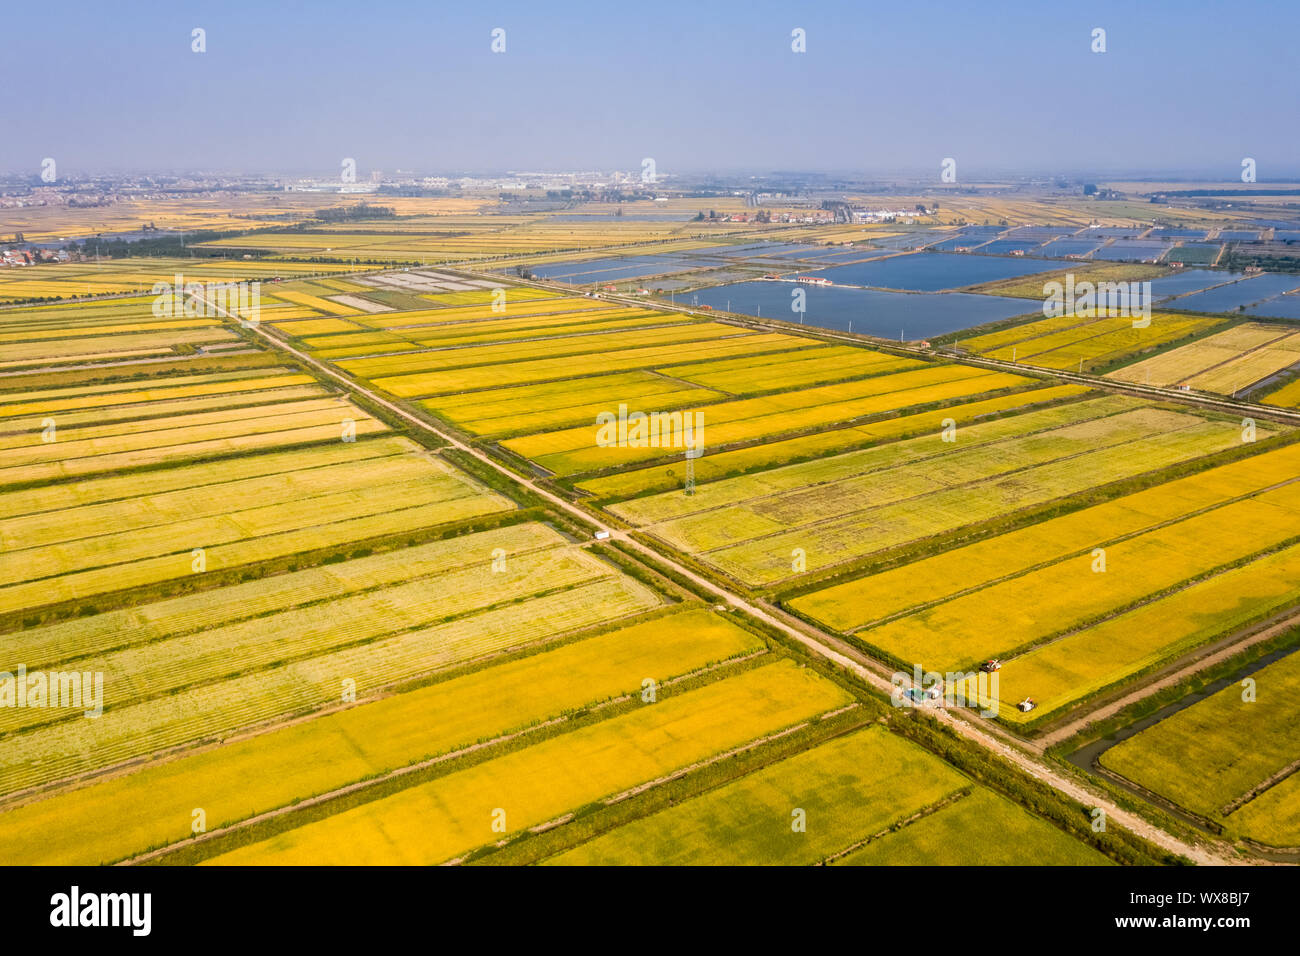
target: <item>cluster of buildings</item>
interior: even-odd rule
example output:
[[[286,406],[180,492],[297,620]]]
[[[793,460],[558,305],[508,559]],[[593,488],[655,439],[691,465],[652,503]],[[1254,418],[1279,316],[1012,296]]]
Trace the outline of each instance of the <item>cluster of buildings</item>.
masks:
[[[877,210],[855,209],[853,214],[856,221],[865,223],[886,222],[902,220],[910,220],[920,217],[927,217],[935,215],[938,209],[925,208],[919,208],[892,210],[885,209]]]
[[[4,266],[15,267],[34,265],[41,262],[67,262],[70,258],[69,253],[64,250],[43,249],[39,248],[27,250],[10,248],[0,251],[0,261]]]

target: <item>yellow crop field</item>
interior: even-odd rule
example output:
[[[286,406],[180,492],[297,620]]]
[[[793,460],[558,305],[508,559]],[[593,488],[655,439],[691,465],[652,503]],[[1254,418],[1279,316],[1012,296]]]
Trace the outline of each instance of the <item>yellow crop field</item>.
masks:
[[[1031,651],[1005,663],[1001,671],[1001,717],[1016,724],[1048,715],[1095,691],[1127,679],[1139,671],[1242,626],[1254,618],[1276,612],[1300,599],[1300,549],[1294,546],[1219,575]],[[1038,708],[1025,715],[1009,704],[1027,696],[1035,698]]]
[[[1127,496],[866,577],[851,580],[792,599],[789,606],[836,630],[848,632],[1024,571],[1036,565],[1087,552],[1090,560],[1093,546],[1152,528],[1159,524],[1257,492],[1300,473],[1300,445],[1293,445],[1185,477]]]
[[[297,304],[326,315],[348,315],[355,314],[358,310],[349,307],[322,297],[305,292],[287,288],[281,287],[275,289],[274,295],[276,299]]]
[[[1249,696],[1235,683],[1175,713],[1102,752],[1101,765],[1203,817],[1234,829],[1245,824],[1243,835],[1254,837],[1249,825],[1262,823],[1259,813],[1243,817],[1254,801],[1268,796],[1268,789],[1256,796],[1256,790],[1269,781],[1282,783],[1294,768],[1296,735],[1300,732],[1300,707],[1296,703],[1300,687],[1300,657],[1292,654],[1251,673],[1256,696]],[[1269,821],[1264,829],[1275,841],[1284,829]],[[1289,800],[1285,790],[1270,803],[1284,811]],[[1281,846],[1294,845],[1296,833],[1292,830],[1291,843],[1281,842]],[[1242,739],[1250,741],[1250,746],[1240,746]]]
[[[1248,322],[1112,372],[1106,376],[1117,380],[1165,386],[1185,383],[1194,389],[1230,394],[1300,361],[1300,336],[1287,327]]]
[[[1013,512],[1030,505],[1060,498],[1103,484],[1238,445],[1241,440],[1235,425],[1202,421],[1190,415],[1138,411],[1056,430],[1056,436],[995,443],[952,454],[942,470],[930,461],[793,491],[646,526],[648,531],[675,547],[700,555],[723,571],[751,584],[768,584],[791,576],[801,567],[813,570]]]
[[[337,364],[353,374],[365,378],[479,366],[525,362],[530,360],[589,354],[609,355],[621,351],[669,343],[683,343],[745,336],[745,330],[716,323],[701,323],[692,325],[564,336],[538,340],[431,350],[411,355],[342,361]]]
[[[1233,830],[1248,835],[1251,839],[1268,846],[1289,848],[1300,846],[1300,775],[1293,773],[1252,799],[1230,816],[1229,821]]]
[[[74,510],[32,515],[5,525],[7,550],[0,558],[0,612],[41,605],[195,574],[195,547],[203,550],[205,570],[215,570],[286,554],[507,509],[511,505],[431,456],[415,455],[388,460],[378,459],[352,476],[353,483],[308,489],[323,475],[280,473],[269,483],[285,500],[257,504],[242,498],[240,486],[200,485],[209,513],[182,510],[174,519],[159,524],[151,510],[169,501],[190,502],[196,495],[181,491],[169,499],[137,494],[109,506],[114,531],[83,536],[97,529],[83,525],[58,526],[81,517]],[[17,515],[29,500],[62,489],[62,485],[0,495]],[[137,530],[121,530],[136,516],[148,525]],[[312,464],[312,455],[304,450],[299,460],[304,468]],[[95,480],[82,483],[82,491],[93,497]],[[402,507],[393,509],[393,496],[398,495]],[[106,485],[119,479],[98,479]]]
[[[12,863],[105,864],[188,837],[192,805],[204,806],[210,830],[316,795],[622,695],[640,691],[640,674],[651,674],[662,682],[713,663],[764,649],[761,641],[708,611],[690,610],[621,628],[581,641],[408,692],[384,697],[304,723],[287,724],[261,735],[0,812],[0,855]]]
[[[1107,365],[1124,357],[1222,325],[1226,320],[1154,312],[1147,327],[1134,327],[1134,319],[1127,317],[1097,318],[1080,322],[1078,316],[1073,317],[1078,324],[1062,328],[1060,319],[1049,319],[1020,326],[1023,336],[1014,343],[991,347],[979,337],[963,341],[962,346],[994,358],[1017,361],[1040,367],[1058,369],[1089,369]],[[997,333],[999,342],[1005,340],[1003,333]]]
[[[599,412],[617,409],[620,403],[639,403],[662,411],[690,403],[723,398],[723,394],[646,372],[637,371],[590,378],[581,384],[571,381],[543,385],[509,388],[427,400],[419,404],[467,431],[480,435],[534,432],[593,420]]]
[[[735,394],[791,388],[867,375],[875,375],[924,367],[921,361],[898,358],[864,349],[840,346],[822,346],[800,350],[797,354],[738,359],[692,366],[671,366],[659,369],[660,373],[701,385],[720,389]]]
[[[565,297],[536,300],[525,299],[511,305],[508,292],[505,312],[493,312],[490,305],[434,308],[423,310],[379,314],[353,318],[358,324],[374,329],[397,329],[409,326],[474,322],[489,320],[504,320],[531,316],[589,312],[609,309],[609,304],[595,299]]]
[[[76,666],[105,676],[105,710],[111,713],[137,702],[169,694],[195,683],[228,679],[258,672],[288,660],[324,657],[332,652],[421,628],[430,628],[474,613],[553,592],[568,591],[616,579],[613,567],[577,548],[560,548],[514,556],[503,568],[484,574],[484,567],[453,568],[424,579],[400,582],[248,621],[237,622],[191,634],[81,659]],[[9,709],[0,714],[0,729],[8,733],[53,723],[59,715],[37,709]]]
[[[920,862],[935,865],[962,866],[1088,866],[1113,865],[1110,859],[994,792],[982,788],[918,820],[885,834],[836,862],[848,866],[904,866]]]
[[[850,703],[851,697],[837,686],[789,662],[779,662],[745,672],[679,696],[670,696],[652,706],[560,736],[344,812],[214,858],[216,864],[368,863],[429,864],[443,862],[501,837],[492,828],[494,810],[504,810],[508,833],[554,819],[583,804],[615,796],[622,791]]]
[[[755,772],[725,786],[619,828],[546,861],[551,865],[611,866],[616,865],[814,865],[970,786],[972,782],[920,747],[881,728],[872,727],[829,742]],[[791,807],[799,807],[814,824],[801,834],[790,825]],[[904,779],[915,782],[913,786],[897,786]]]
[[[1296,379],[1266,396],[1263,400],[1270,404],[1288,408],[1295,408],[1300,407],[1300,379]]]
[[[644,586],[623,576],[614,576],[483,611],[462,618],[345,647],[326,654],[138,701],[115,709],[111,720],[64,721],[11,736],[0,759],[0,792],[11,792],[87,771],[114,766],[152,752],[205,739],[225,737],[244,728],[338,703],[343,678],[353,680],[358,701],[374,695],[398,682],[641,614],[660,605],[658,597]]]
[[[339,319],[308,319],[300,321],[290,321],[286,322],[275,319],[272,324],[282,332],[297,337],[320,335],[332,333],[347,332],[360,329],[356,324]]]
[[[788,349],[792,337],[778,333],[760,334],[733,334],[740,330],[731,329],[732,333],[696,342],[628,348],[610,352],[592,352],[587,360],[573,356],[538,358],[501,365],[481,365],[476,367],[381,377],[372,380],[376,386],[400,398],[429,396],[476,389],[536,383],[571,377],[582,370],[584,361],[589,363],[593,371],[606,372],[627,371],[651,367],[685,359],[702,359]]]
[[[959,366],[937,366],[755,398],[722,402],[702,408],[705,448],[716,448],[769,435],[793,432],[816,426],[837,424],[876,413],[1029,384],[1024,377]],[[597,446],[594,425],[505,441],[503,446],[560,474],[574,474],[664,457],[665,449],[655,447]]]
[[[24,395],[21,402],[0,402],[0,418],[18,415],[47,415],[61,411],[158,401],[261,389],[310,384],[315,381],[311,376],[291,373],[247,378],[232,378],[206,383],[179,384],[174,386],[141,387],[136,383],[130,383],[130,390],[110,391],[106,388],[76,390],[87,392],[71,397],[49,397],[36,393]]]
[[[208,593],[198,592],[27,629],[7,637],[15,654],[34,666],[93,655],[220,628],[376,588],[407,582],[429,575],[440,575],[461,566],[489,570],[496,549],[506,552],[506,560],[564,546],[566,539],[544,525],[529,522],[422,544],[229,585],[220,591],[227,600],[212,602]]]
[[[1277,547],[1300,535],[1300,486],[1294,483],[1117,541],[1093,536],[1081,538],[1073,555],[857,633],[864,640],[903,660],[920,663],[926,669],[955,670],[994,657],[1006,657],[1037,643],[1226,566]],[[1104,548],[1105,572],[1095,571],[1097,547]]]

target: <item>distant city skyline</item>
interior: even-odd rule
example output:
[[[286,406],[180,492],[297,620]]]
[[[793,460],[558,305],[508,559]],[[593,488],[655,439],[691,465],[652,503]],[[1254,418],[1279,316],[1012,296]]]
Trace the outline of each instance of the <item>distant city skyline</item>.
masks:
[[[1293,75],[1300,8],[1258,3],[910,4],[879,6],[834,2],[804,9],[770,2],[452,6],[411,3],[172,4],[147,0],[127,6],[80,3],[12,7],[0,36],[0,55],[17,90],[0,108],[0,172],[22,175],[52,156],[65,175],[161,171],[330,177],[345,156],[356,159],[358,178],[384,172],[635,170],[649,156],[664,175],[766,175],[779,170],[938,181],[941,161],[955,158],[958,183],[1023,176],[1179,178],[1238,181],[1243,157],[1255,158],[1259,183],[1300,178],[1300,87]],[[1096,28],[1105,30],[1105,53],[1092,52]],[[198,28],[206,51],[192,52]]]

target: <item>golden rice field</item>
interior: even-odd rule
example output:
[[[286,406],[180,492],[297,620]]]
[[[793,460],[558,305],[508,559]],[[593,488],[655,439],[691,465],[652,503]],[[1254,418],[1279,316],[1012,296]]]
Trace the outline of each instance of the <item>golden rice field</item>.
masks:
[[[1224,324],[1227,320],[1153,311],[1148,326],[1134,327],[1135,319],[1128,317],[1084,317],[1076,315],[1033,321],[1008,329],[961,341],[962,348],[993,358],[1019,362],[1041,368],[1084,371],[1105,367],[1118,361],[1184,338],[1200,334]]]
[[[1202,391],[1231,394],[1248,387],[1300,361],[1300,334],[1289,327],[1248,322],[1106,374],[1116,380],[1164,386],[1183,385]]]
[[[1152,408],[1124,399],[1110,397],[961,430],[951,444],[936,435],[711,483],[690,496],[667,492],[610,506],[612,511],[671,546],[697,555],[720,570],[750,584],[769,585],[803,572],[825,568],[990,519],[1241,444],[1237,423],[1213,422],[1185,412]],[[999,437],[986,443],[978,439],[989,429]]]
[[[204,806],[213,830],[379,774],[390,772],[560,717],[572,711],[640,692],[640,675],[656,675],[662,682],[735,657],[762,652],[763,642],[719,616],[703,610],[683,610],[667,616],[614,628],[575,642],[549,646],[544,653],[514,659],[404,693],[379,697],[307,722],[287,724],[224,746],[131,772],[88,787],[32,800],[0,816],[0,853],[13,862],[93,864],[112,862],[189,837],[192,806]]]
[[[880,833],[876,838],[834,862],[846,866],[901,866],[931,864],[974,866],[1094,866],[1111,864],[1107,858],[991,790],[979,789],[901,828]]]
[[[836,685],[785,660],[733,675],[714,683],[485,762],[215,857],[211,863],[225,865],[349,862],[354,865],[383,862],[411,865],[443,863],[500,838],[500,831],[493,831],[494,810],[509,834],[553,820],[585,804],[612,799],[633,788],[850,704],[851,697]]]
[[[381,274],[369,264],[596,257],[611,249],[668,251],[747,241],[766,226],[678,221],[574,221],[558,214],[482,215],[483,201],[391,198],[400,219],[319,223],[212,243],[229,251],[260,247],[285,258],[111,260],[4,272],[0,300],[59,295],[66,301],[0,309],[0,671],[87,672],[103,678],[96,718],[69,706],[0,708],[0,858],[23,864],[188,863],[445,863],[505,846],[548,863],[855,862],[891,848],[948,863],[998,853],[1008,861],[1108,862],[1068,820],[1080,810],[1063,797],[1033,797],[1034,813],[956,769],[969,754],[907,728],[884,701],[791,649],[741,608],[703,600],[673,575],[656,573],[620,540],[593,539],[591,525],[325,374],[297,350],[394,399],[463,442],[533,473],[548,491],[585,498],[652,540],[748,585],[782,585],[848,562],[864,582],[873,557],[1234,446],[1237,429],[1180,408],[1158,407],[1055,381],[674,312],[415,267]],[[1096,615],[1215,570],[1212,541],[1225,561],[1253,559],[1236,581],[1277,604],[1289,594],[1294,485],[1250,469],[1294,465],[1283,447],[1188,478],[1180,503],[1161,518],[1144,497],[1115,508],[1105,539],[1116,563],[1145,569],[1040,606],[1081,634]],[[681,495],[681,450],[598,444],[595,419],[621,408],[702,415],[704,448],[695,495]],[[306,222],[319,196],[158,205],[166,229]],[[159,311],[152,285],[185,281],[263,280],[257,330],[229,315]],[[1018,565],[963,590],[1059,585],[1075,554],[1058,534],[1056,558]],[[956,596],[943,627],[957,655],[982,638],[980,609]],[[1049,644],[1031,620],[1016,616],[1002,631],[1023,653],[1008,663],[1008,683]],[[865,643],[903,614],[920,621],[935,609],[924,601],[836,628]],[[803,226],[780,235],[834,243],[890,233],[886,227]],[[122,202],[85,213],[103,228],[146,207]],[[648,203],[581,205],[579,216],[666,208]],[[840,621],[848,607],[822,589],[816,620]],[[989,211],[1028,216],[1031,207],[978,201]],[[989,560],[933,571],[950,582]],[[39,213],[25,228],[64,227],[56,214]],[[1000,848],[994,824],[1017,836],[1016,849]],[[808,815],[806,834],[789,828],[794,806]],[[672,198],[670,212],[693,214],[697,200]],[[964,826],[971,845],[943,846]],[[1167,644],[1200,641],[1184,627]],[[709,204],[739,213],[743,198]]]
[[[1295,740],[1300,727],[1300,658],[1293,653],[1250,674],[1254,693],[1249,695],[1239,682],[1233,682],[1213,695],[1175,713],[1104,751],[1100,759],[1104,768],[1174,803],[1239,835],[1276,847],[1300,846],[1300,834],[1295,813]]]
[[[939,607],[964,595],[980,595],[982,588],[1074,555],[1088,554],[1090,570],[1092,548],[1147,532],[1233,502],[1244,501],[1300,473],[1300,446],[1292,445],[1210,469],[965,546],[954,548],[892,569],[838,583],[789,600],[789,606],[837,631],[851,633],[888,620],[906,620],[903,616],[922,608]]]
[[[1260,399],[1270,404],[1288,408],[1300,408],[1300,378],[1291,381]]]
[[[1041,863],[1092,865],[1109,863],[1102,855],[949,768],[926,751],[876,726],[844,736],[765,768],[728,785],[612,831],[546,861],[550,865],[807,865],[833,861],[859,865],[867,860],[898,865],[976,863],[995,853],[1006,865]],[[790,819],[796,809],[805,813],[806,831],[794,831]],[[988,815],[978,830],[971,825]]]

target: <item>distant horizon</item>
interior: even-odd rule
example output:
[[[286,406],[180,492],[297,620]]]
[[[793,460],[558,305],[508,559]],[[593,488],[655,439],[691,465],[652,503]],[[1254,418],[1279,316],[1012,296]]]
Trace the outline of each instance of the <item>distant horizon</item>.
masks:
[[[658,170],[658,183],[671,189],[675,182],[688,181],[693,184],[707,178],[732,179],[775,179],[806,176],[868,184],[912,185],[954,192],[985,186],[1025,186],[1057,180],[1100,183],[1109,182],[1214,184],[1245,189],[1300,184],[1300,164],[1290,172],[1273,176],[1259,176],[1255,182],[1243,183],[1239,177],[1225,177],[1208,168],[1161,169],[1063,170],[1026,169],[974,170],[960,182],[947,184],[928,178],[923,170],[858,170],[813,167],[766,170],[748,166]],[[109,167],[85,170],[60,165],[57,185],[98,179],[157,178],[297,179],[328,184],[332,171],[303,168],[227,168]],[[579,163],[570,166],[501,168],[427,169],[398,165],[376,168],[385,179],[424,178],[499,178],[508,176],[636,173],[635,168],[602,167]],[[39,169],[0,169],[0,180],[39,179]],[[368,185],[371,170],[358,160],[356,185]]]
[[[1259,182],[1300,178],[1300,90],[1292,68],[1300,9],[1247,1],[1229,7],[1200,0],[1135,4],[1105,0],[1074,9],[1013,0],[993,6],[934,2],[871,9],[837,0],[804,11],[769,2],[694,5],[670,0],[648,9],[579,3],[549,9],[509,1],[484,10],[395,2],[359,6],[334,0],[269,8],[243,1],[178,6],[150,0],[120,7],[76,1],[60,6],[57,22],[44,9],[21,4],[8,12],[0,48],[11,78],[30,80],[0,108],[0,168],[21,176],[51,156],[67,174],[118,175],[150,170],[209,170],[224,175],[327,176],[344,157],[355,157],[359,169],[634,169],[651,156],[661,171],[730,176],[775,169],[868,177],[935,177],[944,158],[956,158],[957,181],[1005,176],[1236,179],[1245,156],[1257,160]],[[1105,30],[1105,52],[1093,52],[1095,30]],[[498,28],[505,52],[491,51]]]

